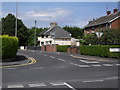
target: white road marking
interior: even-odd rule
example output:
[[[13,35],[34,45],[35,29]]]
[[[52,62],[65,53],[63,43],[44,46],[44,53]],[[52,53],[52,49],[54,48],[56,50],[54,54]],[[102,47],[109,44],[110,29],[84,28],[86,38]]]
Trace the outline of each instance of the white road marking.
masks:
[[[55,58],[56,57],[50,56],[51,58]]]
[[[70,64],[81,67],[91,67],[88,65],[81,65],[73,63],[70,63]]]
[[[58,82],[54,83],[50,83],[51,85],[56,86],[64,85],[64,82]]]
[[[111,80],[118,79],[118,77],[109,77],[107,78],[104,79]]]
[[[8,85],[8,88],[23,88],[25,86],[21,85]]]
[[[65,62],[65,60],[58,58],[57,59],[64,62]]]
[[[47,86],[43,83],[38,83],[40,84],[27,84],[31,87],[40,87]]]
[[[90,66],[97,67],[103,66],[99,64],[95,64]]]
[[[102,64],[105,66],[115,66],[112,64]]]
[[[89,80],[87,81],[81,81],[85,83],[96,82],[103,82],[105,80]]]
[[[44,56],[49,56],[45,54],[44,54]]]
[[[73,90],[77,90],[76,89],[67,83],[65,81],[64,85],[65,85],[71,89]]]
[[[57,54],[60,54],[58,51]]]
[[[89,63],[101,63],[96,61],[91,61],[81,60],[80,61],[88,64]]]
[[[34,52],[36,51],[32,51],[30,52]]]
[[[120,66],[120,64],[116,64],[114,65]]]
[[[29,68],[32,69],[43,69],[45,67],[32,67],[34,68]]]

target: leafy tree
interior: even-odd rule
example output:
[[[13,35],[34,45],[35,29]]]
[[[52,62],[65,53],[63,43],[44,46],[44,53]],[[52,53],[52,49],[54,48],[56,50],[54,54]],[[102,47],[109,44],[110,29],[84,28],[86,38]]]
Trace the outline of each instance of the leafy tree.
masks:
[[[71,33],[73,35],[71,36],[77,39],[79,39],[83,37],[84,31],[84,30],[78,27],[74,27],[67,26],[63,27],[63,29]]]
[[[31,28],[28,30],[29,35],[28,42],[28,46],[33,46],[34,44],[34,37],[35,31],[35,27]],[[37,41],[39,34],[40,33],[43,31],[49,29],[47,28],[36,28],[36,45],[38,45],[38,41],[37,43],[38,39]]]
[[[96,35],[94,34],[88,34],[84,35],[83,40],[84,41],[80,41],[84,43],[82,44],[89,45],[87,44],[97,45],[99,43],[101,45],[120,45],[120,31],[118,30],[108,29],[106,30],[101,30],[102,33],[103,31],[103,35],[102,35],[100,39],[99,37],[99,41],[98,43],[98,39]]]
[[[97,45],[98,43],[98,39],[96,35],[94,34],[86,34],[88,35],[84,35],[83,40],[84,40],[84,44],[87,45],[91,44],[92,45]]]
[[[117,30],[109,29],[107,30],[103,30],[103,34],[100,40],[100,43],[103,45],[120,45],[120,30]]]
[[[15,23],[16,17],[14,15],[10,14],[9,14],[4,18],[2,18],[2,30],[3,30],[2,34],[12,36],[16,35],[15,34]],[[26,26],[23,24],[22,20],[18,19],[17,18],[18,24],[17,22],[18,25],[17,30],[18,30],[17,34],[19,34],[17,36],[19,40],[19,45],[22,46],[23,44],[23,46],[27,45],[28,34],[27,30],[28,30]]]

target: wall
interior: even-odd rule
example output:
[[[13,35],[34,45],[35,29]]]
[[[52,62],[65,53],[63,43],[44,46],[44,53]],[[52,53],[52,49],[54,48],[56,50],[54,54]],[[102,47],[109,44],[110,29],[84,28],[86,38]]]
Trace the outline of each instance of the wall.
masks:
[[[111,23],[111,29],[120,29],[120,18],[116,20]]]

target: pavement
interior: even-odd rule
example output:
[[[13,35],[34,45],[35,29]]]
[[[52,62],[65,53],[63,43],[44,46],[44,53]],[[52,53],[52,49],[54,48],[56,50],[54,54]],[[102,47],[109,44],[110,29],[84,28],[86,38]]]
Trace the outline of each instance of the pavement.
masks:
[[[30,63],[31,61],[28,57],[24,55],[19,55],[19,54],[14,58],[16,59],[11,61],[13,62],[9,61],[8,61],[0,63],[1,67],[0,65],[1,68],[3,65],[3,67],[8,66],[18,65]]]
[[[118,59],[107,58],[103,58],[99,57],[82,55],[77,54],[63,53],[57,52],[53,53],[47,52],[43,52],[32,50],[19,50],[18,53],[18,55],[24,55],[31,59],[32,61],[32,63],[24,64],[18,63],[20,64],[16,66],[12,65],[9,64],[8,67],[2,67],[2,86],[0,86],[2,88],[53,88],[65,88],[71,90],[78,90],[81,88],[107,88],[105,89],[109,88],[109,90],[114,89],[118,89],[119,85],[119,74],[118,69],[119,71],[119,66]]]

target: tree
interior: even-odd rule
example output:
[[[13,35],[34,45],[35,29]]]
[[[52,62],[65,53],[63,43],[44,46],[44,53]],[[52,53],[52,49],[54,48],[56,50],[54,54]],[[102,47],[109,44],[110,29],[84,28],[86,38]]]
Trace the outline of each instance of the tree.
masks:
[[[100,40],[100,44],[105,45],[120,45],[120,30],[106,29],[108,30],[103,30],[103,34]]]
[[[78,27],[74,27],[66,26],[64,27],[63,28],[63,29],[71,33],[72,37],[77,38],[75,39],[79,39],[83,37],[84,31],[84,30]]]
[[[105,30],[101,30],[102,33],[103,31],[103,36],[102,34],[101,38],[99,38],[99,44],[102,45],[120,45],[120,30],[107,29]],[[97,45],[98,43],[98,39],[96,35],[94,34],[88,34],[84,35],[82,43],[84,40],[84,43],[82,44],[89,45],[87,44]]]
[[[87,34],[86,36],[85,34],[83,38],[84,42],[83,44],[85,45],[89,45],[89,44],[93,45],[97,45],[98,43],[98,39],[96,35],[94,34]]]
[[[2,34],[5,35],[14,36],[15,34],[15,23],[16,17],[14,15],[10,14],[9,14],[4,18],[2,18],[2,30],[3,30]],[[23,24],[22,20],[18,19],[17,18],[18,24],[17,22],[18,26],[18,29],[17,27],[18,31],[17,30],[18,35],[17,36],[19,40],[19,46],[26,46],[27,44],[28,37],[28,33],[27,30],[28,30],[26,26]]]
[[[28,30],[29,37],[28,38],[28,46],[33,46],[34,44],[34,37],[35,31],[35,27],[31,28]],[[49,29],[47,28],[36,28],[36,45],[39,43],[37,42],[38,40],[37,41],[39,34],[40,33],[43,31]]]

